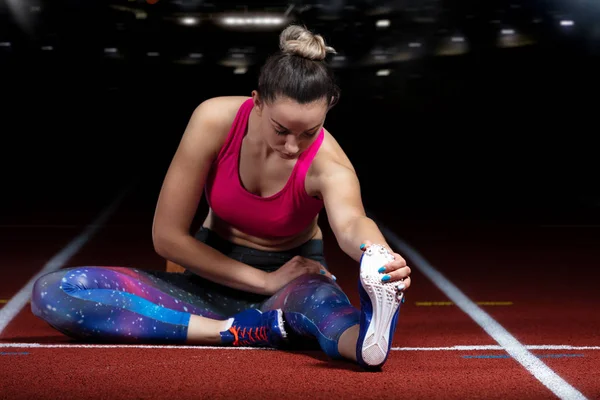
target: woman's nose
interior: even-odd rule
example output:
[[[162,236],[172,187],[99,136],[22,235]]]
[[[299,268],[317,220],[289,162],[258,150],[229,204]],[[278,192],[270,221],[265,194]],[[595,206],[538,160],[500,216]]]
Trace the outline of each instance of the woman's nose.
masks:
[[[297,140],[294,135],[288,135],[285,146],[286,151],[292,154],[296,154],[299,150],[299,147],[297,143]]]

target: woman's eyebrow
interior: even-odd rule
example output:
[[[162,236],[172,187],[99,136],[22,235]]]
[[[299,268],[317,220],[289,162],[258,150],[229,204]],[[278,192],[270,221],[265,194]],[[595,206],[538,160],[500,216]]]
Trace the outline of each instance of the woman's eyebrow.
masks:
[[[282,128],[286,130],[290,130],[272,118],[270,119],[277,124]],[[310,131],[319,127],[322,124],[318,124],[318,125],[309,129],[304,132],[306,132]]]

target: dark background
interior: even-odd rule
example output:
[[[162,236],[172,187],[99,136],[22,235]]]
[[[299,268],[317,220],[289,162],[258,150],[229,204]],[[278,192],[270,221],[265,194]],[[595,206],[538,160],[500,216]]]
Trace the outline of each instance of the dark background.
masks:
[[[92,1],[2,0],[0,8],[1,131],[4,215],[14,219],[34,213],[38,208],[89,207],[108,202],[118,191],[136,181],[151,212],[164,175],[192,111],[202,100],[219,95],[251,95],[261,63],[277,46],[282,25],[268,29],[224,27],[217,22],[226,12],[281,15],[322,35],[346,60],[331,59],[342,90],[341,102],[330,112],[326,125],[352,159],[361,180],[366,208],[416,219],[473,219],[589,222],[597,219],[599,208],[597,130],[600,39],[600,6],[591,1],[335,1],[255,2],[160,0],[155,4],[122,0]],[[176,20],[184,15],[199,17],[200,24],[186,27]],[[233,74],[235,61],[248,68],[244,75]],[[376,20],[390,19],[390,27],[377,28]],[[376,76],[380,69],[390,69],[389,76]]]

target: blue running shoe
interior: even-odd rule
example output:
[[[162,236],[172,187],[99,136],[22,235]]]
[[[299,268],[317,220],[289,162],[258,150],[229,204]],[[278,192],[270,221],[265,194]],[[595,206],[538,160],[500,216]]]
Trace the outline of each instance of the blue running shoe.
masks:
[[[362,254],[360,262],[360,271],[359,288],[361,311],[359,336],[357,342],[356,354],[359,365],[369,369],[379,368],[387,361],[398,317],[401,304],[404,298],[404,284],[400,282],[381,282],[382,275],[378,270],[383,266],[395,258],[381,245],[372,245]]]
[[[263,347],[276,347],[286,340],[287,335],[284,329],[283,315],[281,309],[267,311],[263,313],[259,310],[253,309],[249,309],[236,314],[233,318],[232,326],[226,331],[220,333],[223,344],[230,344],[234,346]]]

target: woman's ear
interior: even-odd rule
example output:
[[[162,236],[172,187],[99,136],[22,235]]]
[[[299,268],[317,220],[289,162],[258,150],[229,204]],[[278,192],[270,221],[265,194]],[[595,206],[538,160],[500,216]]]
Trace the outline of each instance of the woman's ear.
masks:
[[[330,110],[338,103],[339,99],[339,95],[333,95],[331,98],[331,100],[328,107],[328,110]]]
[[[257,114],[260,116],[262,112],[263,103],[257,91],[255,89],[253,92],[252,90],[252,95],[254,106],[256,109]]]

